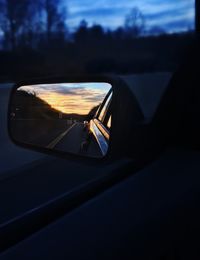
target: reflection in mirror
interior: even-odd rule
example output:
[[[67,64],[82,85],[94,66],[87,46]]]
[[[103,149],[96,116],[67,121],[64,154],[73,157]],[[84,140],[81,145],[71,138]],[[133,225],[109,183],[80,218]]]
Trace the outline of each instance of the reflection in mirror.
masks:
[[[25,144],[30,144],[34,146],[41,147],[74,154],[97,158],[105,156],[108,150],[111,124],[111,113],[112,87],[109,83],[72,83],[44,84],[21,86],[15,92],[11,101],[10,126],[10,131],[13,138],[18,142]]]

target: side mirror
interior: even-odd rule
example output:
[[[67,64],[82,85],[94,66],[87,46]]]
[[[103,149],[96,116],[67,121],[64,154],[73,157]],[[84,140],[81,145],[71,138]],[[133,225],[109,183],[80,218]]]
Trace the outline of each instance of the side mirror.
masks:
[[[119,79],[113,79],[106,77],[76,77],[72,78],[65,78],[32,80],[18,83],[13,89],[10,99],[8,119],[9,132],[12,140],[18,145],[39,151],[65,156],[69,155],[93,158],[102,158],[118,154],[124,153],[132,137],[130,133],[132,122],[141,121],[143,116],[137,103],[129,91],[125,83]]]

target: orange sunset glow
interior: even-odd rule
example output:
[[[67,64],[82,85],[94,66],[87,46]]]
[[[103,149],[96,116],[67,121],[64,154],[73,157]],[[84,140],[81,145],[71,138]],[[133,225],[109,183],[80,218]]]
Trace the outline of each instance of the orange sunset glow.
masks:
[[[111,87],[109,83],[69,83],[67,84],[50,84],[42,85],[26,86],[20,87],[19,91],[20,89],[31,93],[35,93],[37,97],[45,101],[53,108],[67,114],[71,114],[72,113],[77,114],[84,115],[88,114],[90,110],[94,107],[99,105],[103,100]]]

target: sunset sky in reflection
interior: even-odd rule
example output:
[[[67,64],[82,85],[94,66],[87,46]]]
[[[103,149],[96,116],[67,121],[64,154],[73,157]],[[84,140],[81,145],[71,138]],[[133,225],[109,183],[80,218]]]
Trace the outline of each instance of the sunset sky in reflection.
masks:
[[[20,87],[18,90],[22,90],[26,91],[30,93],[35,93],[37,97],[41,98],[54,108],[64,113],[68,114],[73,113],[77,114],[84,115],[88,114],[91,109],[101,103],[111,87],[111,85],[107,83],[62,83],[60,84],[45,84],[25,86]]]

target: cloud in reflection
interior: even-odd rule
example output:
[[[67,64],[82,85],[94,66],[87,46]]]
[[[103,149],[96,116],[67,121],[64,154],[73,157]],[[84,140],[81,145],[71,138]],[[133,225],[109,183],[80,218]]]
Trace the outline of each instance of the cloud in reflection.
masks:
[[[21,89],[30,93],[34,93],[40,98],[44,100],[54,108],[65,113],[70,114],[72,113],[84,115],[88,114],[91,109],[101,103],[110,89],[111,85],[107,83],[69,83],[65,84],[49,84],[33,85],[20,87],[20,91]]]

